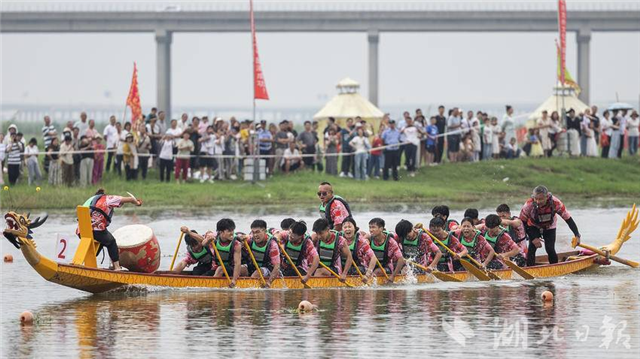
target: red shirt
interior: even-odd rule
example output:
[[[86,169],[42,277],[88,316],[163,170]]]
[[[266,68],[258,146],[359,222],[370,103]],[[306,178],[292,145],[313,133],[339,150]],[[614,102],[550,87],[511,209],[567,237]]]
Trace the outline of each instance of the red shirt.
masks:
[[[305,238],[302,240],[307,242],[304,247],[304,252],[301,253],[302,259],[301,266],[305,271],[309,271],[309,267],[313,262],[314,258],[318,256],[317,251],[311,239],[309,238]],[[282,245],[286,250],[286,246],[289,240],[290,232],[286,231],[281,232],[282,238]],[[286,269],[291,268],[289,261],[285,259],[282,265],[285,270]]]
[[[378,136],[376,136],[373,141],[372,144],[372,148],[382,147],[384,144],[383,140]],[[370,151],[371,155],[376,156],[382,155],[382,149],[377,149],[379,150],[372,150]]]
[[[341,224],[349,215],[349,213],[344,204],[340,201],[334,199],[331,204],[330,213],[330,217],[333,220],[334,226]]]
[[[491,251],[492,247],[482,234],[478,234],[476,239],[476,243],[473,249],[473,251],[476,255],[473,257],[477,260],[483,261],[487,258]],[[455,232],[455,236],[462,240],[462,232],[463,231],[459,230]],[[471,241],[474,239],[472,238],[467,241]]]
[[[555,229],[557,224],[557,218],[555,214],[560,215],[565,221],[572,217],[571,215],[563,203],[563,202],[554,196],[552,196],[552,200],[554,203],[554,207],[553,220],[545,224],[539,225],[535,223],[534,218],[535,213],[534,208],[534,200],[531,198],[526,202],[521,210],[520,215],[520,219],[529,226],[533,226],[538,227],[542,229]],[[539,212],[544,212],[549,209],[551,205],[550,201],[546,201],[548,202],[543,206],[538,209]]]
[[[118,208],[122,206],[122,197],[114,195],[105,195],[96,202],[96,207],[101,209],[105,214],[110,215],[114,208]],[[98,211],[92,211],[91,216],[91,223],[93,231],[102,231],[106,230],[109,224],[103,214]],[[76,229],[76,234],[79,234],[79,226]]]
[[[387,268],[389,268],[391,272],[393,272],[395,263],[402,257],[402,252],[400,246],[396,240],[396,235],[392,233],[392,237],[388,239],[388,243],[386,247],[386,254],[388,261]],[[374,241],[374,244],[379,244]]]
[[[511,251],[516,248],[520,249],[520,248],[512,239],[506,230],[501,236],[497,239],[495,248],[494,249],[496,253],[505,253]]]

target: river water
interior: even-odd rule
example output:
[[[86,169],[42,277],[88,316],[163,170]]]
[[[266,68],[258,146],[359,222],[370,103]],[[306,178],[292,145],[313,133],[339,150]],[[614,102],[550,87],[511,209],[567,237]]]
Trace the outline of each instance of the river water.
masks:
[[[14,263],[2,263],[1,328],[1,354],[7,358],[34,357],[58,358],[163,357],[332,357],[457,357],[470,354],[474,357],[542,357],[546,358],[593,357],[637,358],[640,351],[640,279],[638,270],[616,264],[589,272],[545,280],[424,284],[360,289],[251,290],[155,289],[134,288],[104,295],[92,295],[44,281],[26,262],[19,251],[3,239],[1,253],[14,255]],[[191,214],[182,212],[116,213],[111,230],[127,224],[144,223],[150,226],[158,237],[163,253],[161,268],[169,268],[180,224],[200,231],[215,228],[215,221],[227,216],[235,219],[239,230],[246,231],[254,218],[264,218],[270,226],[277,227],[283,216],[264,208],[254,208],[247,212],[240,210]],[[593,209],[572,211],[586,243],[599,246],[614,239],[627,209]],[[72,234],[76,219],[68,215],[52,215],[45,225],[35,230],[34,236],[41,254],[54,258],[57,233]],[[369,219],[376,216],[385,218],[389,229],[401,219],[426,223],[430,217],[423,211],[402,212],[407,208],[399,208],[390,213],[363,212],[355,218],[365,228]],[[640,233],[636,232],[618,255],[640,261]],[[557,247],[559,251],[570,249],[570,230],[560,220]],[[319,306],[319,311],[308,314],[297,314],[294,309],[303,298]],[[20,326],[19,315],[24,310],[31,310],[38,318],[34,326]],[[545,305],[539,298],[544,289],[555,293],[554,303]],[[316,216],[310,211],[295,213],[310,225]],[[460,218],[462,213],[454,212],[452,218]]]

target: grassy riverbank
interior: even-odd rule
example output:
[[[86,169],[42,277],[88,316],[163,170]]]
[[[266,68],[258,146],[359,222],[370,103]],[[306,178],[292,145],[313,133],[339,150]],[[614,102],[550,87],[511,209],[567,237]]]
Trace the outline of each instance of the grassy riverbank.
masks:
[[[480,206],[494,206],[500,202],[522,204],[536,184],[545,184],[557,195],[566,201],[588,206],[601,205],[625,205],[640,200],[640,158],[627,158],[620,160],[586,159],[568,159],[564,158],[507,160],[473,163],[447,164],[441,166],[422,168],[413,179],[402,170],[400,182],[376,180],[361,182],[349,179],[320,175],[307,171],[287,176],[277,175],[262,186],[253,186],[242,181],[217,181],[213,184],[190,183],[179,185],[175,183],[159,183],[154,170],[146,181],[127,182],[112,175],[108,176],[102,185],[109,193],[126,195],[126,190],[145,200],[145,207],[157,209],[166,208],[196,208],[221,206],[281,204],[300,208],[317,205],[316,191],[319,181],[327,180],[334,184],[335,192],[353,203],[380,205],[388,203],[423,204],[447,203],[453,207]],[[0,200],[3,209],[72,209],[92,195],[96,188],[77,188],[55,187],[43,184],[37,193],[34,187],[23,183],[1,192]]]

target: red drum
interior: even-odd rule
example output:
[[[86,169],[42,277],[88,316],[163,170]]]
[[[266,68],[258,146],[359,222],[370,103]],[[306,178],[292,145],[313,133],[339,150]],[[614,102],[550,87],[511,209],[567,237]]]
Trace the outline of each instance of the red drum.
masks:
[[[140,224],[123,226],[112,233],[119,247],[120,265],[133,272],[151,273],[157,270],[160,265],[161,253],[158,241],[151,228]]]

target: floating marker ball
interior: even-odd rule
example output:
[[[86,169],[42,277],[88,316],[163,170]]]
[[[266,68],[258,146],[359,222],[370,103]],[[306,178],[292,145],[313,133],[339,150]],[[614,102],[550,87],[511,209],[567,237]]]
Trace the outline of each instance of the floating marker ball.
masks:
[[[22,325],[29,325],[33,324],[34,319],[34,315],[29,311],[24,311],[20,316],[20,320]]]
[[[4,191],[8,191],[9,189],[9,187],[5,185],[3,188]]]
[[[548,291],[544,291],[541,296],[542,300],[546,302],[554,301],[553,300],[554,296],[552,292]]]
[[[36,187],[36,191],[38,192],[42,189],[40,187]]]
[[[302,313],[306,312],[310,312],[318,308],[314,305],[308,301],[304,300],[300,302],[298,306],[298,312]]]
[[[12,263],[13,261],[13,256],[10,254],[6,254],[4,257],[4,262],[7,263]]]

